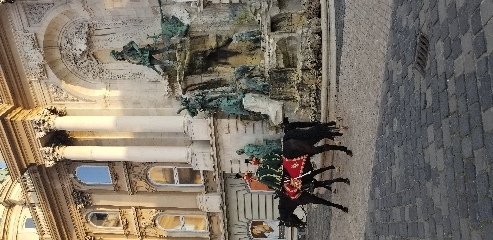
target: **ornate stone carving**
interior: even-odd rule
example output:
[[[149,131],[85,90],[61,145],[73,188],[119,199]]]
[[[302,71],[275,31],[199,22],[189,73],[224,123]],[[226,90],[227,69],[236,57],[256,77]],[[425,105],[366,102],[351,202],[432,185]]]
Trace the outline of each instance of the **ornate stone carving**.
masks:
[[[54,125],[54,121],[56,117],[61,116],[65,116],[66,112],[64,108],[57,108],[53,106],[48,106],[41,110],[31,121],[31,122],[36,133],[36,138],[40,138],[44,136],[48,133],[57,130]]]
[[[14,33],[14,38],[17,44],[17,46],[21,59],[22,64],[25,70],[26,76],[29,81],[34,81],[46,79],[47,77],[45,66],[44,53],[39,47],[34,33],[26,33],[18,31]]]
[[[157,230],[156,218],[159,214],[163,212],[162,210],[152,209],[136,209],[136,213],[138,221],[139,237],[144,238],[144,239],[149,236],[160,236],[165,237],[161,235],[160,235]]]
[[[55,146],[51,147],[44,147],[40,149],[42,155],[45,161],[45,166],[50,167],[54,166],[56,163],[65,159],[62,154],[63,148],[67,147],[65,146]]]
[[[120,190],[120,186],[118,181],[119,179],[115,165],[115,163],[108,163],[109,170],[110,172],[110,176],[113,184],[114,190],[114,191],[118,191]]]
[[[122,209],[119,209],[120,219],[124,233],[124,235],[128,237],[128,235],[130,235],[129,225],[128,221],[126,217],[126,211]]]
[[[54,3],[24,3],[23,6],[24,11],[29,25],[31,26],[39,24],[42,20],[45,15],[50,9],[54,7]]]
[[[163,77],[154,72],[143,69],[141,70],[112,70],[100,62],[93,56],[93,52],[102,49],[106,49],[109,43],[120,42],[126,39],[141,35],[146,36],[143,30],[151,31],[143,24],[153,24],[140,20],[130,20],[119,21],[97,22],[89,22],[86,20],[79,20],[72,22],[65,27],[61,35],[60,46],[61,59],[70,71],[72,73],[84,81],[95,82],[114,80],[123,80],[146,79],[151,82],[159,82],[163,80]],[[130,29],[128,32],[122,33],[106,34],[109,36],[94,36],[94,29],[117,29],[120,28]],[[141,38],[136,38],[136,42]],[[166,94],[170,90],[165,90]]]
[[[80,100],[76,97],[66,92],[58,86],[54,84],[49,84],[48,87],[50,93],[53,101],[58,102],[79,102]]]
[[[129,170],[129,176],[131,180],[132,193],[138,192],[139,187],[141,191],[144,190],[148,192],[158,192],[157,188],[149,183],[149,179],[147,177],[149,168],[154,164],[152,163],[130,163]]]
[[[90,194],[88,193],[76,190],[73,190],[71,194],[72,196],[77,209],[80,209],[85,208],[88,206],[92,205],[92,200],[91,202]]]
[[[129,165],[131,165],[127,162],[123,162],[123,173],[126,187],[129,195],[133,195],[135,193],[131,183],[130,180],[129,169]]]

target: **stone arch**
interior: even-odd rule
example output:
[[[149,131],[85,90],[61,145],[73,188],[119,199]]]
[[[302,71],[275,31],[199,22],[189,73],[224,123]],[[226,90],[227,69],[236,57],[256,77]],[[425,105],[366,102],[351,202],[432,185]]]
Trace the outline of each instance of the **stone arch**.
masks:
[[[91,20],[90,16],[81,6],[73,5],[64,5],[50,12],[44,21],[40,33],[40,44],[43,51],[46,64],[59,81],[58,86],[68,93],[82,99],[102,101],[120,100],[125,92],[136,93],[135,82],[151,82],[155,85],[159,84],[164,96],[169,92],[168,82],[152,70],[145,67],[117,61],[109,57],[109,50],[120,49],[130,38],[139,43],[145,43],[146,34],[142,34],[148,31],[152,32],[154,27],[159,28],[159,24],[154,24],[155,18],[146,19],[102,20]],[[93,31],[120,25],[128,27],[129,31],[125,32],[121,30],[111,38],[109,37],[103,41],[94,42],[91,38]],[[141,92],[146,92],[152,87],[156,90],[156,86],[139,84]],[[102,46],[106,47],[103,51],[97,48]]]
[[[51,18],[46,20],[45,25],[45,30],[42,34],[42,41],[41,43],[45,58],[46,63],[54,74],[61,82],[61,87],[65,90],[75,95],[80,95],[91,98],[102,94],[96,90],[104,88],[104,85],[100,83],[94,83],[90,84],[79,76],[63,61],[62,56],[61,36],[71,22],[78,20],[83,21],[88,19],[88,15],[80,15],[84,12],[66,7],[62,7],[50,14]]]

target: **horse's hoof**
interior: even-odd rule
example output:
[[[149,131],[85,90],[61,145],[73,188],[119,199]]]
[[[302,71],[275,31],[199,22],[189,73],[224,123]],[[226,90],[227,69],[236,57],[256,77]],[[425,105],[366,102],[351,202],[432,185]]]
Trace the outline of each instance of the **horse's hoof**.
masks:
[[[347,150],[346,153],[348,156],[352,157],[353,156],[353,152],[351,150]]]
[[[345,207],[341,210],[344,211],[346,213],[348,213],[348,209],[349,208]]]
[[[350,185],[350,180],[349,179],[345,179],[344,183],[347,183],[345,184]]]

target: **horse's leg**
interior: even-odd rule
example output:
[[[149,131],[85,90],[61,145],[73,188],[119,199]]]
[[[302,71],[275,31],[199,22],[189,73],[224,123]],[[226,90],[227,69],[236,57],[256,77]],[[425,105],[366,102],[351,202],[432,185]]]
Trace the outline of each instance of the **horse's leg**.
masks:
[[[314,147],[318,150],[314,151],[317,153],[313,154],[314,155],[323,152],[331,150],[337,150],[345,152],[347,155],[351,156],[353,155],[352,151],[348,149],[348,148],[344,146],[333,145],[327,144],[323,144],[325,145]]]
[[[312,194],[306,192],[302,194],[307,198],[306,200],[314,204],[322,204],[328,206],[337,208],[347,213],[348,212],[348,208],[343,206],[339,204],[336,204],[322,198],[316,196]],[[304,196],[300,196],[300,198],[302,197]]]
[[[285,133],[295,129],[298,128],[305,128],[312,127],[316,125],[320,124],[320,122],[291,122],[293,123],[288,123],[284,125],[284,131]]]
[[[319,182],[320,184],[327,185],[327,186],[332,184],[333,183],[338,182],[342,182],[348,184],[346,185],[350,185],[350,180],[347,178],[335,178],[335,179],[320,181]]]
[[[318,181],[314,179],[313,182],[313,189],[321,187],[325,188],[330,191],[332,191],[332,187],[331,189],[330,185],[328,185],[324,184],[324,181]]]
[[[326,171],[329,170],[335,169],[335,166],[331,165],[332,166],[329,166],[321,168],[311,171],[312,172],[302,177],[302,180],[308,179],[306,180],[312,179],[317,175]]]

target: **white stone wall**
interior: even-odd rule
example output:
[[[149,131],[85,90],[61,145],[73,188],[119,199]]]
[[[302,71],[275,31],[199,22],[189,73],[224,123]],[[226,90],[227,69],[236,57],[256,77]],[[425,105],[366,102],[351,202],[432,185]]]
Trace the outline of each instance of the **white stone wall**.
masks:
[[[227,173],[233,173],[244,172],[248,170],[254,171],[254,166],[244,163],[244,159],[248,157],[245,155],[237,155],[235,150],[243,148],[247,144],[261,144],[263,139],[279,139],[281,136],[279,131],[269,129],[269,123],[266,121],[241,121],[235,118],[229,119],[216,119],[216,131],[219,136],[217,140],[219,144],[218,154],[220,158],[221,169]]]

